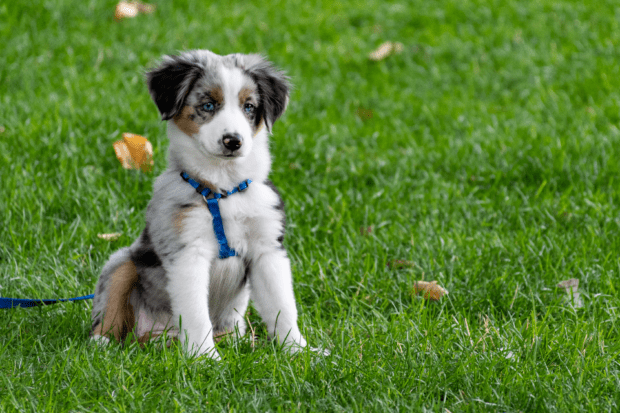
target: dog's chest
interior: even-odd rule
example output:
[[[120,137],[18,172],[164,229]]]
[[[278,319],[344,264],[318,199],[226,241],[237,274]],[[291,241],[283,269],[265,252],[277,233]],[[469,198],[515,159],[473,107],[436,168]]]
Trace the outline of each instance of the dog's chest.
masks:
[[[241,257],[254,252],[257,248],[262,249],[276,246],[278,237],[283,233],[283,211],[275,208],[279,200],[270,195],[274,192],[263,192],[258,184],[254,191],[235,194],[219,199],[217,206],[217,212],[207,207],[206,203],[202,203],[200,208],[184,226],[186,231],[184,238],[198,239],[218,256],[224,242]],[[219,213],[219,220],[214,216]],[[221,225],[221,229],[217,228]]]

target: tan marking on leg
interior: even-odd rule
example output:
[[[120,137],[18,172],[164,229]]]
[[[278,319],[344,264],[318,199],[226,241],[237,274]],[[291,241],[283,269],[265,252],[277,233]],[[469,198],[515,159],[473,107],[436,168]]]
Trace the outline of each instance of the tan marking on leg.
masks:
[[[190,136],[199,133],[199,125],[194,121],[195,113],[195,109],[189,106],[185,106],[180,113],[175,116],[173,120],[178,127],[185,133]]]
[[[135,322],[133,307],[129,301],[130,295],[138,280],[138,276],[136,268],[132,261],[127,261],[116,269],[116,271],[111,275],[110,288],[108,295],[108,299],[103,320],[93,331],[93,335],[109,336],[111,333],[117,341],[124,340],[129,332],[134,328]]]

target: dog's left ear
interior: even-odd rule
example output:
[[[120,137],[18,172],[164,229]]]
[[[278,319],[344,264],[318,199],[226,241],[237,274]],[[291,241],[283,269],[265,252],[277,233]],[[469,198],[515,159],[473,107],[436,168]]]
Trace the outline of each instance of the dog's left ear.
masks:
[[[165,56],[163,62],[157,67],[147,72],[146,77],[149,91],[162,116],[162,120],[169,120],[182,110],[187,96],[200,76],[204,73],[203,69],[195,63],[180,56]]]
[[[261,116],[264,120],[268,131],[270,131],[274,123],[284,112],[288,104],[290,88],[289,78],[280,70],[275,67],[271,63],[261,56],[256,54],[248,55],[235,55],[237,64],[250,75],[257,85],[260,98],[259,110],[261,115],[256,120],[260,121]]]

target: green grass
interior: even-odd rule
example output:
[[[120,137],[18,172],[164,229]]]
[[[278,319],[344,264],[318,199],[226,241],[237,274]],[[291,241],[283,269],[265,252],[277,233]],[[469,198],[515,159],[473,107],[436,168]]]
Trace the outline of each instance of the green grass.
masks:
[[[208,48],[218,53],[261,52],[290,73],[295,87],[287,113],[274,127],[272,178],[284,195],[290,224],[285,241],[292,259],[301,325],[311,345],[331,348],[332,356],[324,358],[307,352],[292,357],[267,340],[256,314],[249,315],[258,337],[254,347],[246,337],[218,345],[224,360],[217,363],[184,357],[178,348],[96,347],[88,342],[90,303],[65,304],[33,309],[1,310],[0,324],[0,411],[375,411],[396,410],[468,412],[618,411],[620,407],[619,324],[620,236],[620,6],[614,1],[585,2],[544,0],[538,2],[441,0],[312,2],[295,0],[280,3],[179,1],[159,3],[156,13],[118,22],[113,21],[114,0],[4,2],[0,7],[0,291],[2,297],[66,297],[91,293],[102,265],[113,251],[132,242],[143,228],[143,217],[155,176],[165,169],[167,141],[154,104],[150,100],[142,75],[163,54],[191,48]],[[156,149],[154,174],[122,170],[111,145],[125,131],[146,135]],[[451,293],[439,303],[428,303],[411,295],[414,281],[435,279]],[[556,283],[578,277],[585,307],[566,306]],[[367,54],[386,40],[403,42],[404,51],[379,62],[368,61]],[[393,259],[412,261],[413,268],[393,269],[386,265]],[[103,232],[123,232],[121,239],[111,243],[96,237]],[[372,118],[359,118],[358,109],[372,110]]]

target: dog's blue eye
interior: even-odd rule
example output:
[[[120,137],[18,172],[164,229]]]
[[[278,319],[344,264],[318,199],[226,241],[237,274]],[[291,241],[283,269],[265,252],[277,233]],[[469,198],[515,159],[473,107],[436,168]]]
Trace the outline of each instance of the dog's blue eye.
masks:
[[[203,109],[209,112],[214,111],[215,108],[214,107],[213,103],[209,102],[203,105]]]
[[[254,109],[254,105],[248,103],[244,105],[244,111],[249,114],[253,113]]]

